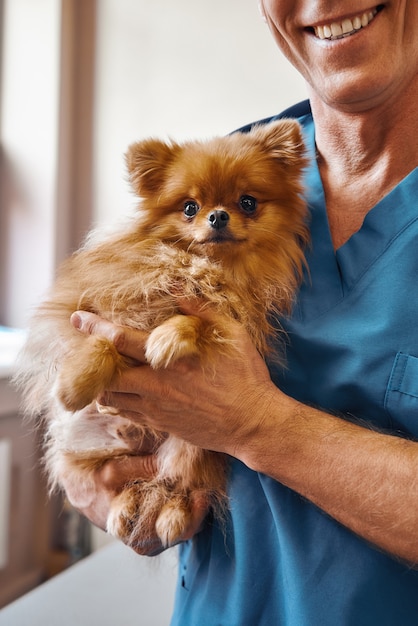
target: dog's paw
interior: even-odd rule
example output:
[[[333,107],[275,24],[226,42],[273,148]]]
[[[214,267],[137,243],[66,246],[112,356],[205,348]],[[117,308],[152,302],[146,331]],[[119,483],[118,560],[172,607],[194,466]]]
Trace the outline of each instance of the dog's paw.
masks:
[[[167,491],[165,487],[157,482],[140,481],[127,487],[117,496],[113,499],[110,512],[108,516],[106,529],[108,533],[121,540],[127,545],[131,547],[139,554],[152,556],[159,553],[165,546],[161,541],[155,529],[156,519],[163,506],[162,502],[167,498]]]
[[[199,354],[198,343],[202,324],[199,318],[191,316],[178,315],[169,319],[154,329],[150,334],[146,343],[145,350],[145,356],[149,364],[154,368],[159,368],[166,367],[171,363],[182,357],[195,355]]]
[[[113,499],[107,520],[106,531],[111,535],[121,540],[130,546],[132,534],[138,522],[139,516],[139,489],[136,487],[127,487],[117,496]]]
[[[192,520],[190,508],[187,505],[184,498],[173,498],[164,505],[156,521],[155,528],[163,547],[167,548],[176,544],[181,539]]]
[[[82,409],[91,403],[94,398],[94,389],[90,386],[86,386],[84,378],[74,378],[63,375],[58,377],[58,378],[52,392],[53,396],[57,397],[66,410],[74,412]]]
[[[62,363],[55,385],[52,392],[67,410],[72,411],[80,410],[91,403],[101,392],[109,386],[116,372],[123,367],[123,360],[112,343],[105,338],[95,336],[91,336],[86,338],[75,353]]]

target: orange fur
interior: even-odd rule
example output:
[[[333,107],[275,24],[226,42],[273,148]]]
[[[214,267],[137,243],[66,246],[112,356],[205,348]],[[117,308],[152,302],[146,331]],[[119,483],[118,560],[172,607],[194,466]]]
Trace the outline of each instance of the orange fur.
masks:
[[[52,486],[60,486],[63,476],[75,481],[86,494],[93,488],[93,471],[112,457],[135,453],[144,437],[155,436],[160,473],[151,481],[138,480],[128,485],[114,501],[108,520],[108,530],[130,544],[144,542],[157,532],[164,546],[175,543],[187,527],[191,513],[190,494],[196,489],[205,495],[217,515],[221,514],[226,502],[225,489],[227,462],[222,455],[205,451],[177,439],[134,427],[127,419],[103,408],[100,417],[94,410],[96,398],[129,364],[107,339],[79,334],[69,323],[70,314],[77,309],[92,311],[111,321],[150,332],[146,347],[146,358],[153,368],[165,367],[182,356],[197,355],[205,368],[210,366],[216,353],[232,354],[236,349],[224,326],[181,314],[176,305],[178,294],[200,298],[223,318],[241,321],[262,355],[273,357],[272,342],[279,330],[273,318],[289,313],[304,263],[303,247],[307,240],[306,207],[302,197],[301,176],[305,161],[300,127],[295,121],[282,121],[255,128],[249,133],[181,144],[149,139],[132,145],[126,157],[131,183],[140,200],[137,216],[118,233],[101,238],[96,234],[60,268],[55,285],[34,316],[16,380],[23,390],[28,414],[41,415],[46,424],[46,462]]]

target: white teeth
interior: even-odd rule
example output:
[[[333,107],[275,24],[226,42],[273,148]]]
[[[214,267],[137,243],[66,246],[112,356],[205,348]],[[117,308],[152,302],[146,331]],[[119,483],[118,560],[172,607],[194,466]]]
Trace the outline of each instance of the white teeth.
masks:
[[[353,29],[353,25],[351,20],[349,19],[345,19],[347,20],[343,20],[342,24],[342,28],[343,34],[346,34],[352,31]]]
[[[342,35],[343,34],[343,30],[341,25],[334,23],[332,24],[331,25],[331,33],[333,37],[338,37]]]
[[[314,27],[315,36],[322,40],[327,39],[332,40],[342,38],[348,36],[369,25],[374,18],[378,11],[375,8],[374,10],[366,12],[361,15],[357,16],[352,19],[345,19],[340,23],[336,22],[328,25],[318,26]]]

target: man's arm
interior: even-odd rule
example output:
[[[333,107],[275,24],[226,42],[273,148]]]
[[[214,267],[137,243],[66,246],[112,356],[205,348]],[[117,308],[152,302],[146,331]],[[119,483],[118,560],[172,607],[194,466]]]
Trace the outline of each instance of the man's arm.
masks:
[[[83,313],[78,325],[81,332],[101,334],[113,339],[120,352],[137,360],[138,366],[127,370],[101,400],[102,404],[114,406],[133,420],[165,432],[170,432],[199,446],[232,455],[254,470],[266,474],[298,492],[348,528],[376,546],[413,564],[418,563],[418,443],[374,431],[304,405],[285,395],[272,383],[266,366],[245,332],[237,323],[231,327],[240,356],[232,361],[221,356],[209,374],[203,371],[197,359],[184,359],[165,369],[154,371],[145,363],[144,354],[145,333],[116,327],[91,314]],[[211,316],[211,312],[205,311],[200,315]]]
[[[357,534],[378,547],[413,564],[418,564],[418,443],[374,431],[306,406],[275,392],[269,402],[265,402],[263,425],[257,435],[238,444],[235,454],[252,469],[266,474],[290,487]],[[275,427],[279,413],[287,417],[280,420],[280,428]]]

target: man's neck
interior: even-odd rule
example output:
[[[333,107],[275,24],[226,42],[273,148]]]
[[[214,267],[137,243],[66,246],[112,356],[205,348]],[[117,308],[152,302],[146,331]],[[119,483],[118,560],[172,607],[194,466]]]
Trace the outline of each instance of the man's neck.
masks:
[[[389,108],[382,107],[360,113],[352,113],[328,106],[313,96],[311,102],[315,125],[318,164],[324,189],[329,225],[335,249],[339,247],[349,239],[362,225],[365,215],[411,171],[418,165],[418,111],[416,105],[412,106],[410,99]]]
[[[390,180],[399,181],[418,164],[418,80],[415,87],[411,87],[403,98],[390,105],[385,104],[368,109],[362,112],[353,112],[328,105],[312,94],[311,103],[316,129],[316,145],[319,158],[333,176],[342,183],[369,176],[372,172],[390,185]]]

